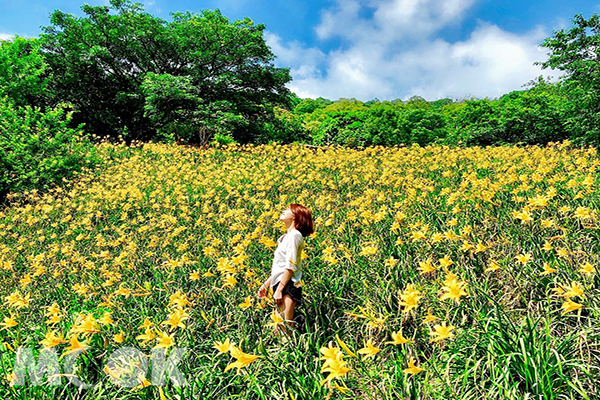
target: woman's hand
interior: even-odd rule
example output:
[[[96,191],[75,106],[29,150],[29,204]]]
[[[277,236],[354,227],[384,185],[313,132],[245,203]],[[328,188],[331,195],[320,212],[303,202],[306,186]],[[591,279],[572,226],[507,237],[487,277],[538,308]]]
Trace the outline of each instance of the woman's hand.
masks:
[[[282,300],[282,291],[278,289],[274,292],[273,297],[273,298],[278,305]]]
[[[257,297],[260,299],[265,298],[266,296],[266,286],[265,288],[262,284],[257,293]]]

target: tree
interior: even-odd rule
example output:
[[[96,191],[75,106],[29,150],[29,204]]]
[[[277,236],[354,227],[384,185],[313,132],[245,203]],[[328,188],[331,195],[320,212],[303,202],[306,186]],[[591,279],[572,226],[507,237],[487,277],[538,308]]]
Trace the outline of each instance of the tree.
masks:
[[[142,91],[146,100],[144,115],[148,117],[157,129],[158,137],[170,140],[181,139],[187,142],[193,142],[205,145],[217,134],[225,136],[236,127],[236,122],[238,127],[244,122],[243,118],[232,112],[233,107],[231,103],[222,100],[218,101],[206,102],[198,96],[197,90],[189,76],[175,76],[168,74],[159,75],[148,72],[142,85]]]
[[[567,139],[567,135],[563,125],[560,108],[563,98],[556,94],[553,86],[542,81],[537,86],[525,91],[515,91],[501,97],[498,102],[502,129],[502,135],[501,140],[505,142],[520,142],[528,144],[537,144],[544,145],[548,143]]]
[[[48,90],[49,80],[49,74],[48,67],[40,50],[39,40],[32,38],[23,38],[18,36],[11,40],[0,42],[0,98],[6,96],[17,106],[46,107],[50,102],[50,95]]]
[[[326,105],[319,101],[314,99],[307,98],[301,100],[295,107],[293,111],[297,114],[308,114],[313,112],[318,109],[324,108]]]
[[[496,144],[503,140],[503,136],[502,117],[498,101],[494,101],[487,99],[478,99],[466,100],[463,107],[456,111],[453,119],[454,125],[449,142],[455,142],[460,141],[467,145],[480,145],[484,146]]]
[[[204,129],[214,133],[223,127],[230,128],[237,140],[248,141],[273,117],[273,106],[288,104],[292,94],[284,85],[291,80],[288,69],[273,67],[274,56],[263,37],[264,25],[254,23],[249,19],[231,22],[217,10],[206,10],[198,14],[189,12],[172,14],[172,23],[148,14],[139,3],[133,4],[127,0],[110,0],[110,6],[81,6],[87,17],[79,18],[57,10],[51,14],[51,26],[45,27],[41,37],[47,62],[54,76],[53,89],[61,99],[75,104],[77,122],[86,122],[88,129],[104,134],[130,133],[129,139],[146,140],[155,136],[156,132],[174,128],[176,138],[191,140],[199,136],[193,132]],[[218,122],[201,120],[207,115],[218,115]],[[160,83],[169,86],[160,89]]]
[[[565,113],[567,129],[573,133],[579,141],[583,141],[594,144],[600,143],[600,19],[600,15],[594,14],[587,20],[581,15],[577,15],[571,20],[574,26],[567,30],[562,29],[553,33],[551,37],[545,39],[541,45],[549,50],[547,62],[536,63],[544,68],[558,69],[566,73],[562,78],[563,90],[567,100]]]

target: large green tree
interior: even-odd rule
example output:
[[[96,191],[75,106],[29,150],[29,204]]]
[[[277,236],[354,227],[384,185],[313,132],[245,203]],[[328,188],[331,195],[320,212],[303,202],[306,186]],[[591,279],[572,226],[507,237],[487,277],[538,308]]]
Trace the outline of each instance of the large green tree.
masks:
[[[550,50],[548,60],[538,64],[545,68],[557,69],[565,72],[562,81],[562,89],[566,99],[565,123],[567,128],[575,138],[581,141],[600,145],[600,15],[594,14],[587,20],[581,15],[576,15],[572,20],[573,25],[569,30],[562,29],[553,33],[551,37],[545,39],[542,46]]]
[[[110,0],[110,6],[81,6],[86,17],[77,17],[57,10],[51,14],[51,26],[45,27],[41,38],[47,62],[53,74],[53,89],[60,99],[75,104],[77,122],[85,122],[88,129],[101,134],[115,134],[127,132],[129,139],[150,139],[160,132],[166,135],[169,129],[179,139],[194,140],[197,132],[217,132],[226,126],[239,141],[250,141],[273,116],[274,105],[287,105],[291,95],[284,85],[291,80],[288,69],[273,66],[274,55],[263,38],[264,25],[254,23],[249,19],[231,22],[218,11],[205,10],[198,14],[189,12],[171,14],[173,20],[169,22],[146,13],[141,5],[124,0]]]

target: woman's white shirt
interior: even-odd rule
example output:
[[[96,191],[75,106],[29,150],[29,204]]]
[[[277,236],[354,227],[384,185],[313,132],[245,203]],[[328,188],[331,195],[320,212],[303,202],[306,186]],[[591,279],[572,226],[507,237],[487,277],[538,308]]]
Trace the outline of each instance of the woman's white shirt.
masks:
[[[271,274],[271,286],[278,284],[282,277],[286,269],[290,269],[292,272],[291,280],[296,283],[301,279],[302,273],[301,267],[302,253],[304,246],[304,241],[301,232],[294,228],[292,231],[281,236],[278,240],[278,245],[274,254],[273,264]]]

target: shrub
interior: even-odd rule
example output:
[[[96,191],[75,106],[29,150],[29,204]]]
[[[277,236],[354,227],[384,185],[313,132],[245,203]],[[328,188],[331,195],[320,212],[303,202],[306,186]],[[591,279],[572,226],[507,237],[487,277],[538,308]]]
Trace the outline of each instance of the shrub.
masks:
[[[93,146],[81,130],[81,125],[76,129],[68,127],[71,117],[71,113],[66,111],[65,107],[60,107],[43,112],[37,108],[27,107],[16,107],[5,98],[0,103],[0,201],[4,201],[8,193],[34,189],[42,190],[50,188],[54,184],[60,181],[63,177],[68,178],[75,171],[80,171],[84,165],[90,167],[100,162]]]

